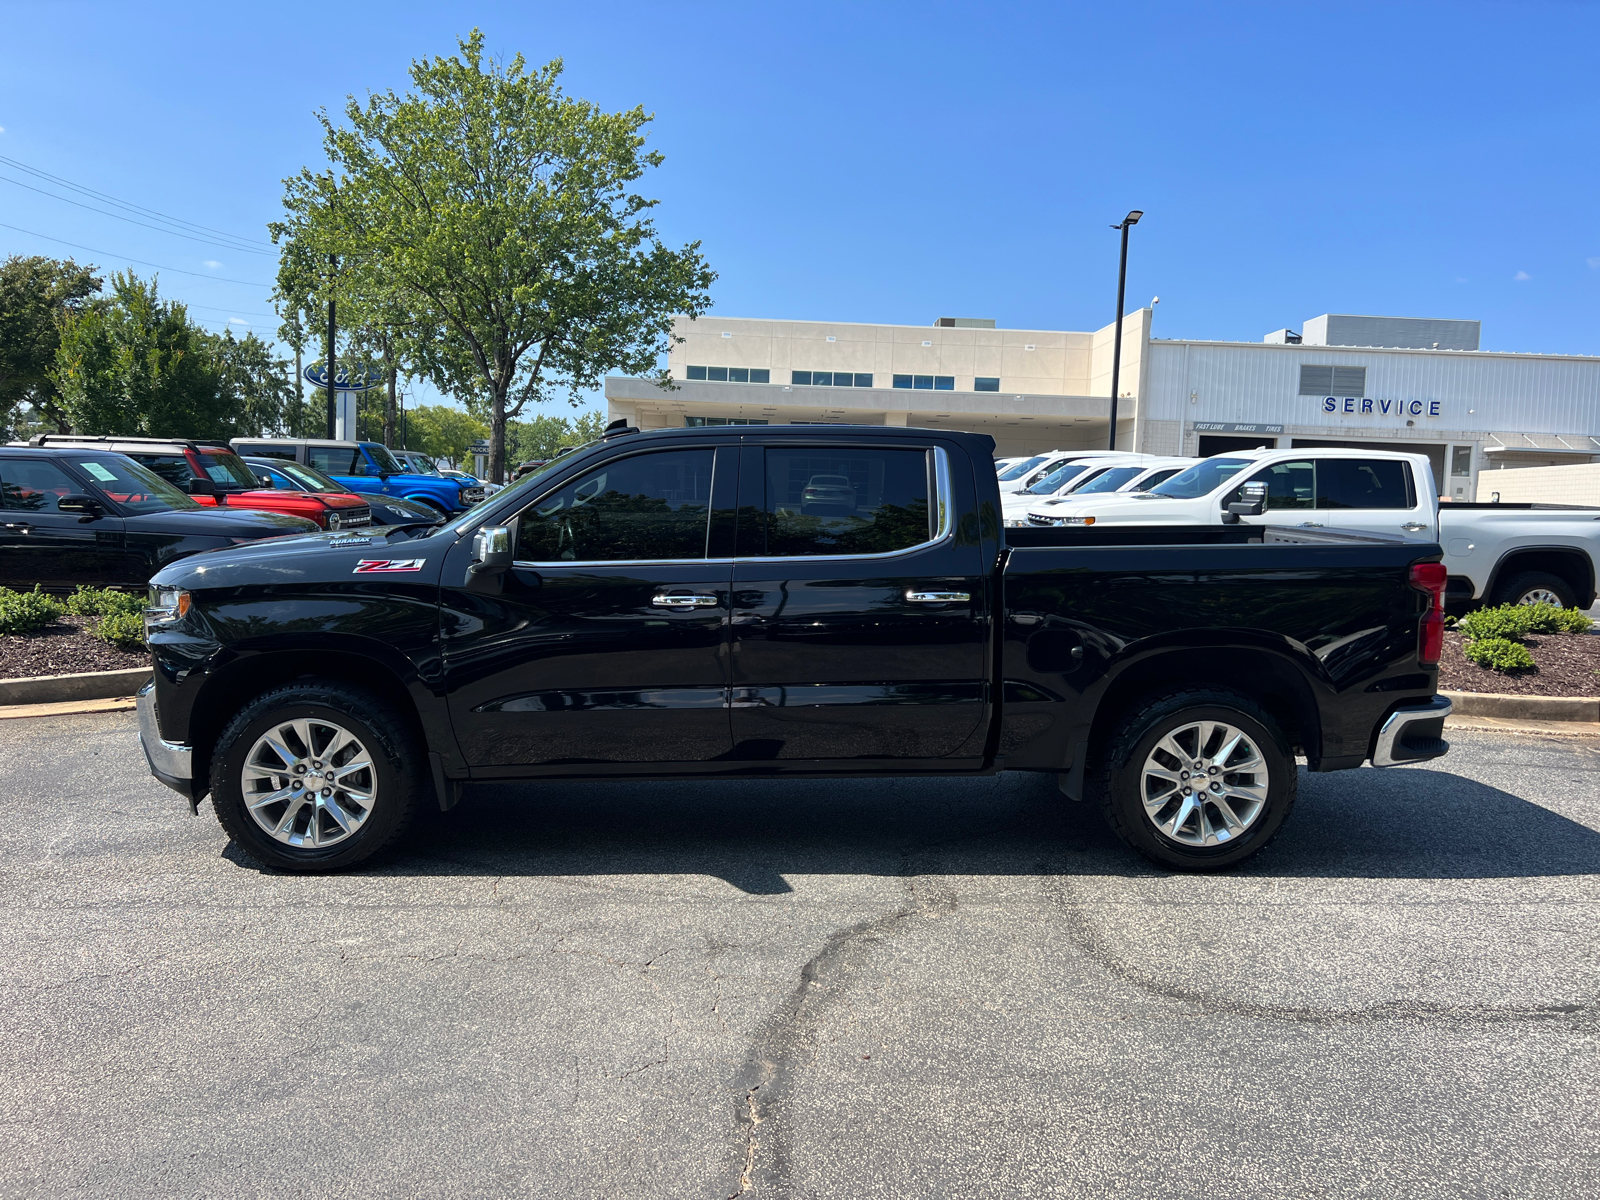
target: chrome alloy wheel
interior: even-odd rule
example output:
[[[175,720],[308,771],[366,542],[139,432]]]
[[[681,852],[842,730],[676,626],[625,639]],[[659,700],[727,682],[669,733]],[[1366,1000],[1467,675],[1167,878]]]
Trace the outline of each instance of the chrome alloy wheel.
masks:
[[[1548,604],[1559,608],[1563,607],[1562,599],[1558,594],[1548,588],[1533,588],[1524,593],[1518,600],[1518,605],[1527,605]]]
[[[1165,837],[1189,846],[1212,847],[1232,841],[1248,830],[1263,812],[1268,795],[1267,766],[1256,744],[1242,730],[1221,721],[1202,720],[1178,726],[1162,737],[1148,755],[1140,775],[1140,796],[1146,816]]]
[[[343,727],[319,718],[298,718],[284,722],[255,740],[242,769],[241,787],[246,807],[257,824],[278,841],[299,848],[320,848],[336,844],[356,833],[370,815],[377,795],[377,776],[369,753],[356,737]]]

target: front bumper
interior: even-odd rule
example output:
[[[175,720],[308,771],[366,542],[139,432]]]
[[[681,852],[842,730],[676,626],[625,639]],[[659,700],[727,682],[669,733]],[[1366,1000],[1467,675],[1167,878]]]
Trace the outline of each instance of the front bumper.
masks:
[[[1451,700],[1436,695],[1426,704],[1402,707],[1392,712],[1384,721],[1377,734],[1371,758],[1374,767],[1384,767],[1424,761],[1443,756],[1449,749],[1449,743],[1443,739],[1443,723],[1453,710]]]
[[[144,685],[137,694],[136,701],[139,723],[139,741],[145,755],[151,774],[161,782],[193,801],[192,780],[192,747],[166,741],[161,738],[157,720],[154,684],[153,680]]]

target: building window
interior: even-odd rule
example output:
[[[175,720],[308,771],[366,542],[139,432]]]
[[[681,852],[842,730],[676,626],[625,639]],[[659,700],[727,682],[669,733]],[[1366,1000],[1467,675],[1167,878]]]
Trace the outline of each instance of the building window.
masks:
[[[1366,368],[1323,365],[1303,365],[1300,369],[1299,396],[1335,396],[1364,397],[1366,393]]]
[[[791,385],[850,387],[873,387],[873,375],[869,373],[814,371],[792,371]]]
[[[685,416],[685,426],[691,428],[714,426],[747,425],[766,425],[770,422],[765,419],[751,419],[715,417]]]
[[[981,392],[998,392],[1000,388],[1000,381],[998,377],[976,377],[974,381],[974,390]]]
[[[954,376],[914,375],[895,374],[893,378],[893,386],[897,388],[923,390],[954,390]]]
[[[687,367],[687,379],[692,380],[770,384],[770,370],[763,368],[723,367],[692,366]]]

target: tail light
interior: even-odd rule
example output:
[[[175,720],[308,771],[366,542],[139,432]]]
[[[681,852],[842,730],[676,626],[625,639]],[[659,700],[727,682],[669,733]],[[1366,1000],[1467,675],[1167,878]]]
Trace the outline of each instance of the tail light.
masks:
[[[1430,609],[1423,615],[1418,634],[1418,660],[1420,665],[1436,665],[1440,660],[1443,644],[1444,620],[1444,595],[1447,579],[1447,568],[1441,563],[1414,563],[1410,569],[1410,585],[1430,596]]]

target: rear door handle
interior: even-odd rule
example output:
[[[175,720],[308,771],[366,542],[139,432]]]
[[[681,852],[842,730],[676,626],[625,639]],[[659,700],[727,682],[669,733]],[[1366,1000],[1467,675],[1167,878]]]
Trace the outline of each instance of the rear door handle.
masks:
[[[718,606],[720,602],[717,596],[713,595],[685,593],[657,593],[652,599],[651,604],[658,607],[678,609],[687,609],[713,607]]]
[[[905,594],[905,600],[915,603],[941,604],[970,602],[971,598],[970,593],[955,591],[926,591],[908,590]]]
[[[1418,532],[1426,530],[1430,527],[1424,523],[1416,522],[1411,522],[1401,525],[1402,529],[1409,532]]]
[[[1305,521],[1300,523],[1298,527],[1313,528],[1320,528],[1324,527],[1324,523],[1320,522]]]

